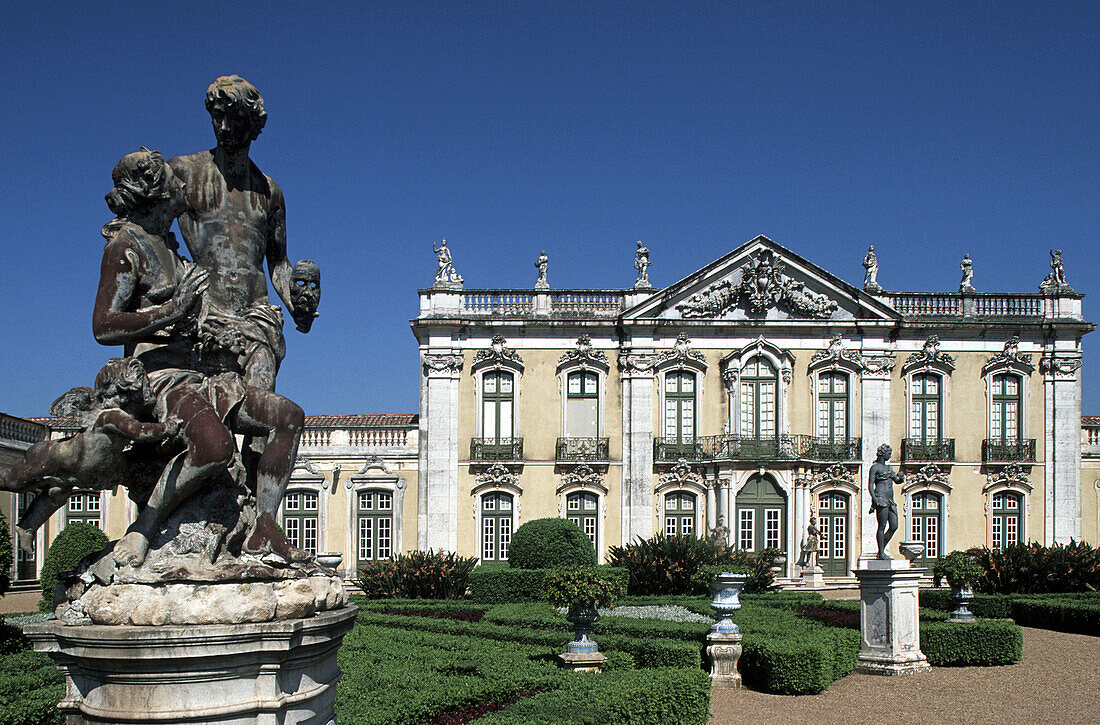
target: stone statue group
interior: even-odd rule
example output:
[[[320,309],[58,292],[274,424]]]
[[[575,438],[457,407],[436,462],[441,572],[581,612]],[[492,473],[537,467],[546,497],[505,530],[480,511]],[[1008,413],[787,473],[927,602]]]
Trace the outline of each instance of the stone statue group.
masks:
[[[239,76],[226,76],[210,84],[205,96],[217,143],[213,149],[165,160],[160,153],[143,148],[122,158],[113,169],[106,204],[116,216],[101,229],[105,242],[92,318],[94,336],[100,344],[123,347],[123,356],[110,359],[95,377],[94,386],[74,388],[53,403],[51,414],[77,419],[82,430],[70,438],[39,443],[26,452],[25,460],[0,476],[0,489],[36,494],[17,527],[21,547],[30,547],[33,532],[77,490],[126,487],[138,513],[134,522],[97,566],[96,577],[105,584],[124,570],[137,570],[158,546],[168,558],[199,554],[211,566],[248,554],[275,568],[305,565],[312,557],[290,544],[274,520],[293,467],[304,416],[301,407],[274,392],[277,372],[285,353],[282,310],[268,298],[264,261],[273,287],[301,333],[310,331],[320,299],[320,271],[310,259],[291,266],[287,258],[285,208],[281,188],[249,159],[249,150],[268,118],[259,91]],[[176,220],[190,259],[184,257],[170,227]]]

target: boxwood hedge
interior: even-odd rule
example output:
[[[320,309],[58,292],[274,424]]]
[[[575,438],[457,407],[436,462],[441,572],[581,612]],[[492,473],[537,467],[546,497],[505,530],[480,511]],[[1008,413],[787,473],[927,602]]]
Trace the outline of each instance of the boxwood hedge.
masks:
[[[545,578],[550,569],[521,569],[508,566],[479,566],[470,573],[468,599],[481,604],[495,604],[521,602],[546,602]],[[613,576],[619,592],[617,600],[625,596],[629,574],[625,569],[603,565],[597,568]]]
[[[943,621],[922,621],[920,625],[920,647],[932,666],[986,666],[1014,664],[1021,659],[1023,650],[1022,630],[1010,620],[992,620],[980,619],[966,623],[958,623]]]

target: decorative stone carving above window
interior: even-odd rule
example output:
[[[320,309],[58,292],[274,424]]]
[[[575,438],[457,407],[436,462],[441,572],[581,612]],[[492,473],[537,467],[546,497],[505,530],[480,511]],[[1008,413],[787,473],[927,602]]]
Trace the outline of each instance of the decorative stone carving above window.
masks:
[[[690,484],[705,489],[705,482],[702,476],[693,470],[684,458],[680,458],[672,467],[668,473],[660,477],[659,482],[658,489],[669,487],[675,487]]]
[[[750,258],[741,271],[740,281],[735,288],[731,278],[720,280],[699,293],[694,294],[685,302],[676,306],[685,318],[711,318],[720,316],[737,305],[743,299],[749,312],[760,313],[779,305],[793,315],[827,319],[838,309],[837,303],[825,296],[806,289],[804,284],[784,275],[785,265],[771,250],[763,249]]]
[[[489,348],[480,350],[476,353],[473,361],[472,368],[477,368],[489,365],[502,365],[523,370],[524,366],[522,359],[516,350],[506,347],[506,340],[501,334],[495,334],[492,339]]]
[[[569,350],[560,356],[558,368],[576,365],[582,367],[593,366],[606,371],[610,368],[607,355],[604,351],[594,349],[589,334],[583,334],[577,340],[575,350]]]
[[[618,364],[620,371],[626,374],[651,374],[656,361],[656,355],[631,352],[629,349],[625,349],[618,355]]]
[[[818,471],[808,482],[812,493],[817,493],[823,490],[841,488],[858,495],[860,488],[851,470],[846,466],[839,464],[835,464]]]
[[[1018,349],[1019,337],[1015,335],[1005,342],[1003,351],[991,356],[982,369],[982,374],[985,375],[992,371],[1011,370],[1027,375],[1034,371],[1031,354],[1020,353]]]
[[[522,488],[519,483],[518,475],[502,463],[494,463],[475,479],[475,484],[471,492],[476,495],[485,490],[496,489],[507,490],[516,494],[522,494]]]
[[[946,492],[950,492],[952,488],[949,482],[948,474],[940,469],[936,464],[928,463],[916,471],[905,474],[903,488],[903,492],[908,492],[914,488],[925,487],[940,487]]]
[[[456,374],[460,372],[463,364],[463,356],[458,353],[445,353],[443,354],[423,354],[422,360],[426,374],[433,372],[438,373]]]
[[[844,348],[844,338],[838,333],[833,336],[826,349],[816,352],[811,358],[809,365],[809,372],[822,368],[841,367],[858,370],[862,367],[861,356],[858,350],[849,350]]]
[[[877,353],[875,354],[861,354],[859,359],[863,373],[868,376],[884,376],[889,377],[892,373],[898,361],[894,355],[886,353]]]
[[[1082,361],[1080,355],[1072,357],[1063,357],[1045,356],[1040,359],[1040,371],[1044,374],[1056,379],[1073,380],[1077,377],[1077,371],[1082,367]]]
[[[986,484],[983,488],[983,494],[995,489],[1015,490],[1022,491],[1029,493],[1034,489],[1027,473],[1023,467],[1016,463],[1010,463],[1001,469],[990,474]]]
[[[690,349],[690,341],[685,333],[679,333],[673,348],[659,353],[654,357],[653,368],[663,368],[679,364],[693,367],[702,371],[706,370],[707,364],[703,353]]]
[[[582,464],[563,475],[561,482],[557,489],[557,494],[560,495],[568,490],[584,490],[593,489],[605,494],[609,491],[602,478],[596,471],[586,464]]]
[[[762,355],[770,360],[773,365],[781,372],[784,382],[790,383],[794,360],[794,356],[787,350],[783,349],[761,336],[751,342],[740,350],[732,352],[723,358],[722,363],[725,368],[725,374],[732,370],[739,374],[740,369],[753,357],[757,355]]]
[[[955,357],[939,350],[940,342],[937,335],[932,335],[926,340],[921,351],[911,354],[906,360],[902,368],[902,373],[907,374],[914,370],[922,368],[934,368],[950,374],[955,368]]]

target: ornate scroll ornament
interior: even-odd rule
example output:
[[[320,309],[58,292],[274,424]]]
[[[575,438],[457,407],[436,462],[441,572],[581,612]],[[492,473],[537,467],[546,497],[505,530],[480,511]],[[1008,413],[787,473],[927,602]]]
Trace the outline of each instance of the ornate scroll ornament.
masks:
[[[795,315],[825,319],[838,309],[837,303],[825,296],[806,289],[804,284],[784,275],[785,265],[771,250],[764,249],[751,257],[741,272],[740,282],[735,287],[729,278],[718,281],[699,293],[694,294],[685,302],[676,306],[685,318],[705,318],[716,317],[726,312],[743,299],[751,312],[760,313],[780,304]]]
[[[490,488],[504,488],[519,492],[522,492],[517,475],[506,466],[500,463],[494,463],[475,479],[475,490]]]
[[[365,461],[358,474],[368,474],[372,469],[384,474],[386,474],[390,472],[382,458],[377,455],[370,455]]]
[[[559,494],[567,489],[576,488],[586,489],[591,488],[606,493],[608,489],[602,478],[596,471],[586,464],[581,464],[569,472],[563,475],[561,483],[558,489]]]
[[[590,335],[584,334],[577,339],[575,350],[570,350],[561,355],[559,359],[559,367],[572,364],[591,364],[605,369],[609,367],[608,358],[605,352],[593,349]]]
[[[991,370],[999,368],[1011,368],[1029,374],[1035,370],[1032,361],[1032,355],[1025,353],[1020,353],[1018,349],[1019,337],[1015,335],[1005,342],[1003,351],[995,354],[990,357],[982,369],[983,376]]]
[[[856,483],[852,472],[846,467],[838,463],[830,466],[820,471],[814,475],[811,484],[814,489],[828,485],[844,484],[848,487],[859,487]]]
[[[816,352],[812,357],[808,367],[809,371],[825,367],[842,367],[862,369],[861,355],[858,350],[849,350],[844,348],[844,338],[838,333],[833,336],[826,349]]]
[[[722,378],[728,390],[735,390],[739,380],[739,370],[736,366],[730,365],[722,372]]]
[[[948,474],[940,469],[936,464],[930,463],[924,466],[917,471],[905,475],[905,480],[906,490],[916,486],[926,486],[935,485],[949,491],[951,490]]]
[[[659,367],[674,363],[687,363],[705,370],[707,366],[703,353],[690,349],[690,341],[685,333],[679,333],[673,348],[657,354],[654,360],[654,366]]]
[[[618,357],[618,365],[621,372],[628,374],[645,374],[652,373],[656,360],[656,356],[647,354],[631,352],[629,349],[624,349]]]
[[[523,368],[523,360],[515,350],[507,347],[505,338],[499,334],[495,334],[492,339],[489,348],[480,350],[474,356],[473,365],[478,366],[489,363],[506,363]]]
[[[944,368],[948,372],[952,372],[955,368],[955,357],[939,350],[940,342],[937,335],[932,335],[926,340],[921,351],[911,354],[904,363],[902,370],[904,374],[916,368],[933,366]]]
[[[867,375],[890,376],[896,366],[897,360],[894,355],[887,353],[880,353],[876,354],[861,354],[858,359],[863,373]]]
[[[705,488],[705,483],[703,477],[694,471],[684,458],[679,458],[677,463],[673,465],[668,474],[661,476],[659,480],[662,487],[671,485],[676,486],[686,484],[690,484]]]
[[[1040,371],[1045,375],[1058,379],[1072,380],[1076,378],[1077,371],[1082,367],[1082,360],[1080,356],[1072,357],[1062,357],[1046,356],[1040,359]]]
[[[434,372],[456,374],[462,371],[463,357],[460,353],[444,353],[442,354],[423,354],[422,360],[426,373]]]
[[[1003,486],[1012,489],[1021,489],[1030,493],[1033,488],[1029,477],[1023,467],[1016,463],[1011,463],[992,473],[988,477],[988,482],[982,492],[986,492],[995,487]]]
[[[293,470],[297,477],[302,477],[302,475],[297,473],[300,471],[304,471],[313,476],[318,476],[322,475],[320,471],[316,466],[313,461],[298,455],[295,460]]]

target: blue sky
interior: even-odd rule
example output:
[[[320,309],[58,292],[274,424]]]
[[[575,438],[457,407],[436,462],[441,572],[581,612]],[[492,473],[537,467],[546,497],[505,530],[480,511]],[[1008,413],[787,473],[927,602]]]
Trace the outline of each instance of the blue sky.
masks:
[[[654,284],[667,285],[762,233],[853,283],[862,281],[861,259],[869,243],[879,252],[880,282],[889,289],[954,291],[964,251],[973,257],[979,290],[1033,291],[1049,269],[1048,247],[1063,248],[1069,283],[1085,294],[1086,317],[1100,321],[1096,245],[1100,224],[1100,3],[495,2],[192,3],[24,4],[8,8],[0,35],[0,85],[10,109],[0,117],[5,153],[0,164],[0,249],[9,268],[0,360],[0,410],[19,415],[43,414],[52,400],[73,385],[88,384],[111,350],[95,344],[89,328],[112,165],[142,144],[173,156],[210,147],[214,141],[202,100],[205,87],[218,75],[239,73],[260,88],[271,118],[251,157],[282,186],[287,199],[289,257],[316,259],[324,274],[321,315],[308,336],[287,325],[288,350],[278,389],[314,413],[417,411],[417,351],[407,322],[417,311],[416,288],[429,286],[435,270],[431,242],[447,235],[467,287],[530,287],[539,249],[547,249],[552,287],[629,286],[636,238],[652,249]],[[1100,413],[1100,368],[1096,333],[1086,339],[1085,411]]]

